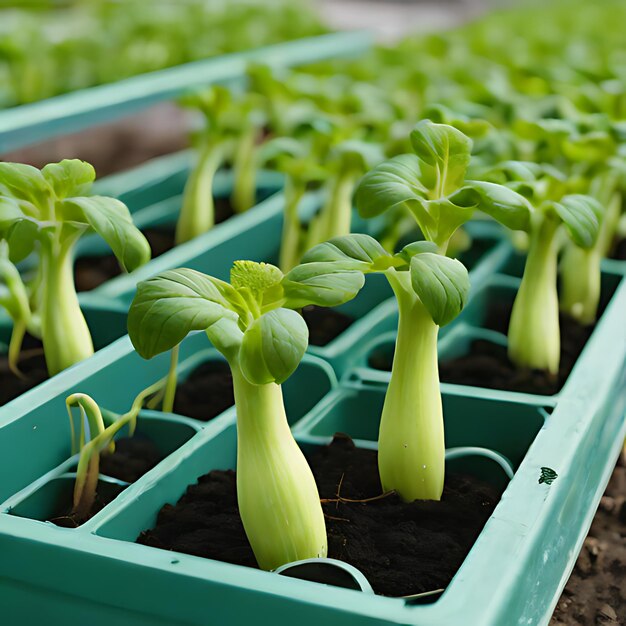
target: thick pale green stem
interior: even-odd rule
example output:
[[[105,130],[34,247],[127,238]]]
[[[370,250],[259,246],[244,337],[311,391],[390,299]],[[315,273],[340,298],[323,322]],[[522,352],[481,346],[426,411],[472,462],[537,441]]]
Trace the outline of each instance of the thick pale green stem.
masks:
[[[286,563],[302,559],[327,556],[327,542],[325,524],[318,491],[308,463],[292,436],[285,413],[281,387],[275,384],[254,385],[246,381],[236,363],[231,365],[237,416],[238,443],[237,464],[237,488],[239,508],[244,527],[258,563],[262,569],[272,570]]]
[[[242,136],[237,145],[234,160],[234,172],[235,178],[231,201],[234,211],[238,213],[245,212],[255,204],[256,196],[256,141],[258,132],[257,128],[253,127],[246,131]]]
[[[79,305],[74,283],[73,268],[72,246],[67,243],[63,245],[51,238],[42,242],[41,255],[44,268],[43,281],[43,295],[41,315],[41,330],[43,346],[48,371],[51,376],[93,355],[94,350],[90,332]]]
[[[285,273],[291,270],[294,266],[298,264],[300,257],[300,247],[301,225],[298,213],[298,208],[305,191],[305,185],[288,177],[286,181],[284,193],[285,203],[283,227],[279,263],[280,269]]]
[[[409,272],[399,272],[388,270],[387,275],[397,297],[399,309],[399,324],[391,376],[383,407],[379,435],[378,463],[382,486],[385,491],[394,490],[406,501],[421,499],[439,500],[443,491],[445,467],[445,450],[443,416],[438,370],[437,349],[438,328],[419,299],[412,290]]]
[[[183,243],[205,233],[214,225],[215,217],[213,193],[213,182],[215,174],[222,162],[223,156],[223,151],[220,145],[209,144],[202,149],[198,162],[190,175],[184,190],[182,205],[176,229],[176,244]]]
[[[329,199],[324,210],[327,222],[325,235],[323,241],[336,237],[350,234],[351,230],[352,201],[355,183],[355,178],[352,173],[348,172],[340,175],[332,182]]]
[[[508,334],[508,352],[510,360],[519,367],[546,370],[553,374],[558,374],[560,355],[560,339],[559,310],[557,290],[557,249],[555,238],[558,223],[554,220],[542,217],[540,222],[536,224],[530,237],[530,245],[523,276],[512,310]]]
[[[601,288],[601,251],[596,247],[589,249],[583,249],[571,244],[566,249],[561,262],[560,307],[562,312],[585,325],[593,324],[596,318]]]

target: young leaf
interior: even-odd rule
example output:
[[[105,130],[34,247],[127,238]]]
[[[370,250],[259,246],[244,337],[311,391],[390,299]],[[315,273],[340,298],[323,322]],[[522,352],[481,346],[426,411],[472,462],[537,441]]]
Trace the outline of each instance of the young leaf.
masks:
[[[357,269],[365,272],[369,270],[375,265],[387,266],[385,259],[391,259],[390,255],[380,244],[377,240],[368,235],[362,234],[352,234],[347,236],[337,237],[316,246],[307,252],[302,259],[302,263],[317,262],[340,262],[343,269]]]
[[[378,165],[364,176],[356,191],[355,201],[360,215],[365,218],[374,217],[399,206],[412,204],[426,197],[427,189],[420,181],[421,176],[420,161],[417,156],[410,154],[404,154],[392,158]]]
[[[471,156],[472,140],[457,129],[445,124],[436,124],[428,120],[422,120],[415,127],[410,136],[411,143],[416,154],[424,162],[438,171],[439,185],[443,195],[447,195],[457,189],[462,185]]]
[[[424,253],[413,256],[410,263],[411,279],[413,288],[437,325],[444,326],[454,319],[464,307],[467,300],[470,288],[469,276],[467,270],[463,264],[457,260],[438,254]]]
[[[69,196],[78,196],[83,195],[89,188],[95,179],[96,174],[92,165],[84,161],[76,159],[67,159],[57,163],[52,163],[45,166],[41,171],[43,176],[52,188],[55,194],[58,199],[63,199]]]
[[[575,244],[583,248],[589,248],[593,246],[598,236],[601,217],[603,213],[603,207],[596,199],[585,195],[574,194],[565,196],[558,202],[554,202],[552,206],[564,223],[569,234]]]
[[[335,238],[314,247],[305,254],[301,264],[289,272],[283,280],[286,301],[289,308],[299,308],[308,304],[316,304],[322,306],[336,306],[353,299],[364,284],[365,278],[364,273],[382,270],[398,264],[398,260],[387,253],[377,241],[368,235],[360,234],[354,234]]]
[[[346,269],[337,266],[338,264],[323,262],[308,262],[295,267],[285,277],[282,282],[285,298],[285,306],[296,309],[312,304],[327,307],[337,306],[354,298],[363,286],[365,282],[365,277],[362,271]]]
[[[463,187],[449,197],[450,202],[458,206],[482,211],[512,230],[528,230],[530,226],[530,217],[532,208],[528,201],[521,195],[503,185],[479,181],[467,181]]]
[[[249,382],[258,385],[272,383],[281,384],[295,371],[305,353],[308,343],[308,328],[302,316],[292,310],[280,308],[263,315],[254,321],[244,333],[239,354],[239,363],[243,374]]]
[[[179,343],[193,330],[206,330],[221,320],[237,322],[239,316],[233,309],[241,304],[241,298],[234,288],[227,283],[190,269],[178,269],[164,272],[138,284],[137,291],[129,312],[128,321],[128,329],[131,340],[137,351],[143,358],[150,358],[173,347]]]
[[[10,163],[0,162],[0,186],[4,186],[11,195],[20,200],[24,200],[38,206],[48,204],[52,198],[53,193],[52,189],[38,169],[32,166],[19,163]]]
[[[100,196],[78,197],[69,198],[60,203],[60,210],[64,219],[80,222],[88,225],[105,240],[124,269],[129,272],[144,264],[150,259],[151,253],[150,247],[146,239],[134,225],[128,209],[123,203],[116,199]]]

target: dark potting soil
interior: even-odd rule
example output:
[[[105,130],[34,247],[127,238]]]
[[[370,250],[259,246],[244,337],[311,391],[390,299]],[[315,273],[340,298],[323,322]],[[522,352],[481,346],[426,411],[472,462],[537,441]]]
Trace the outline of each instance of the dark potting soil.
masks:
[[[559,320],[561,336],[561,355],[558,374],[556,377],[543,370],[520,370],[509,360],[506,347],[483,340],[476,340],[471,343],[468,355],[445,361],[440,364],[440,378],[443,382],[546,395],[552,395],[558,392],[566,381],[595,326],[584,326],[568,317],[561,315]],[[490,306],[484,327],[506,334],[508,329],[512,303],[498,302]]]
[[[351,317],[341,312],[328,308],[312,305],[302,308],[302,315],[309,329],[309,345],[324,346],[334,339],[350,326],[355,320]]]
[[[163,456],[152,440],[140,434],[131,437],[127,437],[116,440],[114,453],[101,455],[100,466],[100,473],[129,483],[134,482],[154,467],[162,460]]]
[[[114,454],[102,454],[100,460],[100,474],[130,483],[134,482],[160,462],[163,456],[154,443],[148,437],[137,434],[131,438],[127,437],[116,440]],[[71,492],[63,501],[58,503],[56,513],[48,520],[56,525],[71,528],[78,527],[87,521],[113,500],[125,487],[121,485],[100,481],[96,491],[96,499],[88,516],[80,517],[72,512]]]
[[[75,260],[74,269],[75,286],[78,292],[89,291],[99,286],[105,282],[121,274],[122,270],[115,256],[111,254],[106,254],[99,256],[83,256]],[[175,227],[152,227],[141,230],[151,246],[152,258],[156,258],[175,247]],[[225,221],[234,215],[232,207],[228,198],[218,198],[215,202],[215,212],[216,224]]]
[[[495,489],[469,476],[449,475],[441,502],[423,501],[404,503],[394,493],[363,503],[341,501],[338,497],[362,500],[382,495],[382,490],[378,475],[376,451],[357,449],[346,435],[336,435],[330,446],[319,449],[308,458],[322,497],[329,544],[329,556],[346,561],[362,571],[379,595],[400,596],[445,588],[459,568],[495,507],[500,495]],[[238,511],[235,472],[215,470],[197,479],[199,483],[189,486],[176,505],[166,504],[159,513],[156,528],[142,532],[137,541],[143,544],[256,568],[256,561],[246,537]]]
[[[9,367],[7,354],[0,354],[0,406],[1,406],[49,378],[41,342],[26,334],[23,342],[22,351],[18,365],[23,377],[16,376]]]
[[[95,501],[88,516],[81,517],[72,512],[72,493],[70,492],[64,500],[58,503],[56,511],[47,521],[64,528],[77,528],[93,517],[108,504],[114,500],[116,496],[124,490],[123,486],[110,483],[106,483],[103,489],[103,483],[99,481]]]
[[[232,375],[228,364],[223,361],[215,360],[205,362],[193,371],[188,378],[177,386],[174,407],[175,413],[203,421],[209,421],[234,404],[234,397]]]
[[[624,455],[617,465],[601,501],[590,530],[569,580],[555,610],[550,626],[577,626],[600,625],[624,626],[626,622],[626,526],[626,459]]]
[[[542,370],[520,370],[509,360],[506,347],[484,340],[474,340],[470,345],[469,353],[463,356],[440,362],[439,369],[441,382],[545,395],[552,395],[558,392],[566,381],[595,326],[584,326],[565,316],[560,316],[561,354],[559,374],[555,377]],[[512,304],[499,302],[490,306],[484,326],[507,335]],[[370,354],[367,364],[376,370],[391,371],[393,359],[393,349],[381,349]]]
[[[626,260],[626,239],[621,239],[616,245],[613,254],[611,258],[618,260]]]

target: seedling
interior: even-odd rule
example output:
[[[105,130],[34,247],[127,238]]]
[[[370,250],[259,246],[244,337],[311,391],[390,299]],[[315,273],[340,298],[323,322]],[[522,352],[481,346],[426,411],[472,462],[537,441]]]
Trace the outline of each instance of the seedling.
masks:
[[[559,372],[560,354],[560,340],[559,307],[557,289],[557,260],[561,236],[568,236],[574,244],[584,249],[592,249],[598,236],[600,222],[604,209],[596,199],[587,195],[567,193],[568,181],[557,169],[550,166],[519,162],[505,162],[492,169],[489,176],[521,191],[531,202],[534,208],[532,217],[525,229],[529,236],[529,249],[522,280],[512,309],[508,333],[508,356],[518,367],[545,370],[554,376]],[[595,271],[598,291],[599,292],[599,265]]]
[[[230,283],[187,269],[170,270],[140,283],[129,313],[129,334],[138,354],[147,359],[178,345],[191,331],[204,331],[212,343],[227,359],[232,373],[238,426],[237,485],[239,508],[245,530],[260,567],[269,570],[292,561],[326,555],[327,549],[325,526],[318,492],[310,469],[291,433],[284,408],[281,385],[295,370],[303,356],[308,343],[308,329],[302,317],[294,309],[310,304],[333,306],[351,299],[363,285],[363,275],[357,272],[325,273],[298,268],[286,276],[274,265],[237,260],[231,271]]]
[[[190,174],[185,186],[180,214],[176,228],[176,243],[183,243],[203,234],[213,227],[215,220],[215,211],[213,193],[213,182],[215,174],[233,150],[236,131],[235,121],[229,111],[233,105],[231,93],[226,87],[216,86],[209,91],[188,95],[181,101],[184,105],[198,109],[205,118],[205,126],[195,137],[198,148],[198,155],[196,164]]]
[[[14,369],[25,328],[42,339],[48,371],[51,376],[93,354],[92,338],[80,308],[74,284],[73,269],[74,246],[81,236],[93,231],[105,240],[124,269],[130,272],[150,259],[149,243],[133,224],[128,208],[118,200],[105,196],[85,196],[96,176],[91,164],[77,160],[65,160],[40,169],[19,163],[0,163],[0,237],[9,244],[4,246],[1,271],[6,285],[3,301],[14,322],[10,356]],[[25,258],[36,251],[38,261],[35,279],[26,287],[16,269],[9,266]]]
[[[356,192],[357,208],[363,217],[373,217],[402,206],[412,214],[427,241],[410,245],[394,257],[381,255],[382,247],[368,256],[374,264],[368,271],[379,267],[377,259],[402,259],[404,265],[383,268],[398,300],[399,326],[390,381],[384,404],[379,435],[379,470],[384,490],[396,490],[405,500],[440,499],[444,482],[444,460],[443,416],[437,365],[437,338],[439,326],[450,322],[463,308],[469,288],[467,272],[462,264],[445,256],[451,237],[479,209],[513,229],[527,228],[531,207],[523,197],[504,186],[477,180],[465,180],[472,144],[469,138],[453,127],[425,120],[417,124],[410,137],[415,154],[400,155],[384,162],[365,175]],[[308,253],[303,260],[314,260],[324,251],[323,245]]]

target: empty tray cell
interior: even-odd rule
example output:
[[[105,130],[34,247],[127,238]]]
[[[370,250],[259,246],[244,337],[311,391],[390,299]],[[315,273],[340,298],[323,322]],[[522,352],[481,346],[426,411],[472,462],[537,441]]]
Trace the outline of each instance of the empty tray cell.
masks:
[[[446,448],[473,446],[491,449],[503,455],[510,460],[514,468],[518,467],[532,442],[544,423],[544,415],[539,408],[519,402],[487,399],[449,393],[442,393],[445,426]],[[379,427],[385,394],[385,388],[367,387],[346,387],[337,390],[329,400],[312,413],[297,431],[299,437],[330,438],[337,432],[346,433],[359,442],[377,442]]]

